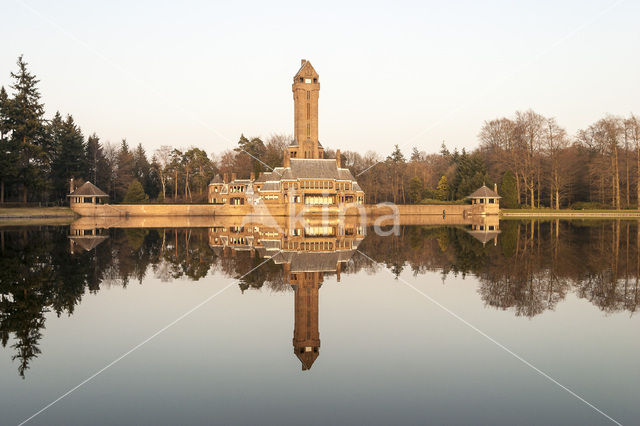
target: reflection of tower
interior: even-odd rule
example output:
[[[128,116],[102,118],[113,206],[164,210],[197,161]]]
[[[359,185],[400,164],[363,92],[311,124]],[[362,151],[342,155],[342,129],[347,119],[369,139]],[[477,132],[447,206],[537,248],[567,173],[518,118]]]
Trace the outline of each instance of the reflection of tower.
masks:
[[[319,335],[319,320],[318,316],[319,304],[319,289],[322,283],[323,277],[323,272],[311,272],[289,273],[289,264],[285,264],[285,272],[288,276],[290,284],[294,287],[295,299],[294,305],[295,317],[293,342],[294,352],[300,360],[302,364],[302,370],[309,370],[319,355],[320,340]]]

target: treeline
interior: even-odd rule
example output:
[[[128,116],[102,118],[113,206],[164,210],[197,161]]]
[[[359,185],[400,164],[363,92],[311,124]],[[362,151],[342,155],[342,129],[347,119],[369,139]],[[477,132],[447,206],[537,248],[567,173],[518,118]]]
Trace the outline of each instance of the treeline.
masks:
[[[591,202],[593,206],[621,208],[637,207],[640,199],[640,120],[632,114],[628,117],[606,116],[571,137],[553,118],[545,117],[531,110],[523,112],[517,112],[514,117],[497,119],[485,122],[479,134],[481,145],[478,150],[489,170],[492,178],[497,180],[506,178],[515,185],[515,199],[510,199],[509,204],[533,207],[547,206],[558,208],[577,202]]]
[[[396,145],[387,157],[371,151],[363,155],[349,150],[342,150],[342,164],[351,170],[365,192],[368,204],[389,201],[401,203],[459,202],[480,186],[497,184],[505,207],[555,207],[636,208],[640,195],[640,120],[633,115],[626,117],[607,116],[572,136],[554,120],[529,110],[510,117],[486,121],[479,132],[480,147],[470,152],[447,149],[444,142],[439,153],[427,153],[414,148],[408,156]],[[283,152],[293,139],[287,135],[273,135],[266,140],[241,135],[236,147],[218,154],[208,153],[198,147],[180,148],[165,145],[149,154],[140,143],[133,147],[124,139],[119,144],[103,143],[95,133],[86,138],[72,116],[55,113],[52,119],[46,120],[36,77],[28,71],[26,62],[20,56],[9,92],[0,87],[0,202],[44,202],[62,204],[66,201],[71,177],[79,184],[88,179],[109,194],[112,202],[206,202],[208,184],[217,173],[246,177],[283,165]],[[327,147],[324,155],[335,159],[335,151]]]

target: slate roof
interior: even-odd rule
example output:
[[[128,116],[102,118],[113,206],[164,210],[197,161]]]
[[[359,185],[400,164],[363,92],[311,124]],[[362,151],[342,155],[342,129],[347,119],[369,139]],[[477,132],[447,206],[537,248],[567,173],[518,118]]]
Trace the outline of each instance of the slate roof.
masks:
[[[497,193],[490,189],[485,185],[482,186],[482,187],[477,190],[467,197],[465,198],[501,198]]]
[[[104,197],[108,197],[108,194],[107,194],[88,181],[78,188],[70,195],[77,196],[87,196]]]
[[[222,184],[223,182],[223,181],[219,174],[216,174],[212,181],[211,180],[211,184]]]
[[[266,182],[262,187],[260,191],[263,192],[279,192],[280,190],[280,186],[279,182]]]
[[[82,248],[86,251],[90,251],[101,243],[109,237],[107,236],[70,236],[69,238],[76,244]]]
[[[356,250],[348,250],[344,251],[324,252],[280,252],[273,257],[275,264],[290,263],[290,272],[335,272],[338,262],[347,262],[353,255]]]

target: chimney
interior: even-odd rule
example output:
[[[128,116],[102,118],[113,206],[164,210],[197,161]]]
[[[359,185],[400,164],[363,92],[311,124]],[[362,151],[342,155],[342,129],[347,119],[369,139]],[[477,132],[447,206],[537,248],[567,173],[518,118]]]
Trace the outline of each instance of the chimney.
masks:
[[[232,182],[236,180],[237,176],[237,173],[233,172],[232,172],[231,176],[231,180]]]
[[[498,192],[497,185],[497,183],[494,183],[494,191],[497,195]]]
[[[341,154],[340,149],[337,149],[336,152],[336,159],[337,167],[340,168],[341,168]]]
[[[223,183],[226,183],[224,184],[228,183],[228,175],[229,174],[225,173],[223,175]]]
[[[255,172],[251,172],[250,175],[250,179],[252,182],[255,181]]]
[[[75,189],[74,184],[74,180],[72,177],[70,180],[70,186],[69,193],[71,194],[73,193]]]
[[[289,168],[290,166],[290,162],[288,149],[286,148],[284,149],[283,162],[283,167],[285,168]]]

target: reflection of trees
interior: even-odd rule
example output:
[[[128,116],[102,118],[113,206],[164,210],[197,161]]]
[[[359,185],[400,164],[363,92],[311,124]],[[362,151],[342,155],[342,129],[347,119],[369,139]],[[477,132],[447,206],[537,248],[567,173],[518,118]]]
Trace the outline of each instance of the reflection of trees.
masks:
[[[479,244],[464,228],[413,226],[402,227],[399,235],[381,237],[370,231],[358,249],[398,275],[409,268],[415,275],[437,270],[443,274],[476,275],[480,283],[478,292],[488,307],[513,310],[516,315],[533,316],[554,308],[572,291],[607,313],[626,311],[633,313],[637,310],[640,297],[640,266],[639,261],[640,229],[635,221],[562,222],[557,221],[502,221],[497,246]],[[197,281],[213,271],[239,279],[241,290],[266,288],[272,291],[290,291],[281,266],[270,261],[248,274],[264,260],[259,251],[210,247],[206,229],[111,229],[106,240],[91,251],[68,252],[67,228],[37,227],[0,229],[0,344],[12,350],[20,375],[24,376],[32,360],[37,357],[47,312],[70,316],[86,291],[96,292],[104,285],[126,285],[132,280],[141,282],[148,273],[165,282],[184,277]],[[374,274],[379,267],[364,256],[354,255],[343,267],[343,273],[365,272]]]
[[[463,228],[423,227],[403,227],[400,236],[381,237],[370,233],[358,248],[396,273],[408,265],[415,274],[436,271],[465,275],[469,273],[476,275],[480,282],[479,292],[486,305],[501,309],[513,309],[516,315],[533,316],[554,308],[571,291],[608,313],[626,310],[634,313],[638,306],[640,266],[638,261],[640,241],[640,229],[635,221],[599,221],[576,222],[554,220],[550,221],[502,221],[498,247],[484,246],[467,234]]]
[[[18,370],[22,377],[32,361],[40,352],[38,346],[45,320],[44,314],[49,311],[53,311],[59,316],[65,313],[72,314],[75,306],[80,300],[86,286],[92,283],[92,279],[99,279],[99,272],[95,271],[94,253],[83,253],[77,256],[70,256],[65,228],[42,227],[35,230],[1,230],[3,243],[0,261],[0,339],[4,348],[12,337],[14,353],[12,359],[19,363]]]

